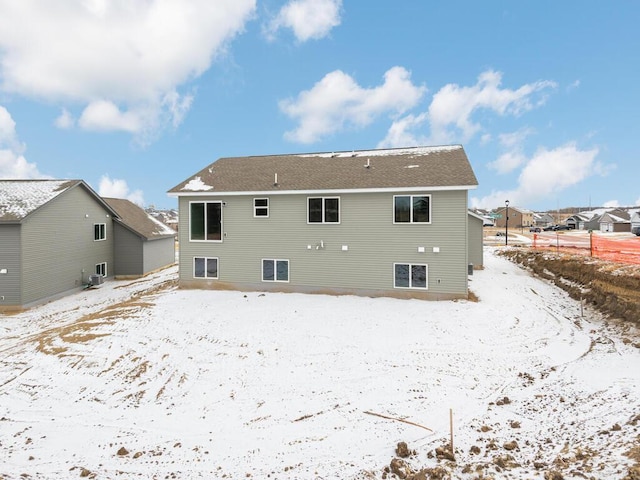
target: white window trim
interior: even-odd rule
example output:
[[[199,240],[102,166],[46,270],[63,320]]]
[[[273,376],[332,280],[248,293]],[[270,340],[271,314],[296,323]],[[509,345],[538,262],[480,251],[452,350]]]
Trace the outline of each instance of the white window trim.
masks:
[[[94,237],[94,241],[105,241],[106,239],[106,223],[94,223]],[[104,232],[104,236],[101,238],[95,238],[96,237],[95,232],[96,226],[100,226],[103,227]]]
[[[308,196],[306,201],[307,215],[307,224],[312,225],[322,225],[326,224],[331,225],[337,225],[341,224],[342,216],[341,212],[341,208],[342,204],[340,196],[324,196],[320,195],[318,196]],[[309,199],[316,199],[321,197],[322,201],[322,222],[309,222]],[[325,222],[325,199],[338,199],[338,222]]]
[[[270,212],[270,202],[268,197],[255,197],[257,198],[253,198],[253,214],[254,218],[269,218]],[[256,206],[255,202],[257,201],[255,200],[266,200],[267,203],[266,206]],[[257,215],[257,213],[256,213],[258,209],[266,209],[267,213],[267,215]]]
[[[206,280],[219,279],[220,273],[220,266],[219,257],[214,257],[194,256],[192,264],[192,277],[196,280]],[[216,260],[217,266],[217,276],[213,277],[207,276],[206,263],[209,259]],[[195,274],[195,263],[198,258],[205,260],[205,276],[203,277],[197,277]]]
[[[432,222],[432,194],[411,194],[401,194],[393,195],[392,208],[392,218],[393,224],[398,225],[430,225]],[[429,197],[429,222],[413,222],[413,197]],[[411,204],[410,213],[410,222],[396,222],[395,217],[395,199],[398,197],[406,197],[410,197],[410,206]]]
[[[188,212],[189,222],[189,229],[188,233],[189,237],[189,242],[200,243],[222,243],[225,235],[224,228],[224,216],[223,212],[225,203],[221,200],[201,200],[195,201],[189,201],[189,208]],[[205,204],[216,203],[220,204],[220,216],[221,236],[220,240],[207,240],[206,238],[202,240],[195,240],[191,238],[192,231],[191,228],[191,223],[192,219],[191,212],[191,205],[195,203],[203,203]],[[206,205],[205,208],[205,222],[204,231],[206,237]]]
[[[95,272],[96,274],[100,274],[104,277],[107,277],[108,270],[107,269],[107,262],[101,262],[97,264],[96,265]],[[99,273],[97,268],[102,266],[104,266],[103,271],[104,269],[104,273]],[[99,269],[102,270],[102,268]]]
[[[263,258],[260,263],[261,267],[261,281],[267,283],[289,283],[291,274],[290,269],[290,263],[289,259],[275,258]],[[274,280],[264,280],[264,261],[274,261]],[[277,261],[287,261],[287,280],[277,280]]]
[[[399,262],[395,262],[393,265],[393,282],[394,288],[400,289],[421,290],[428,290],[429,282],[429,269],[428,264],[417,263]],[[425,287],[416,287],[412,286],[411,269],[414,266],[424,266],[426,276]],[[408,265],[409,269],[409,287],[399,286],[396,285],[396,265]]]

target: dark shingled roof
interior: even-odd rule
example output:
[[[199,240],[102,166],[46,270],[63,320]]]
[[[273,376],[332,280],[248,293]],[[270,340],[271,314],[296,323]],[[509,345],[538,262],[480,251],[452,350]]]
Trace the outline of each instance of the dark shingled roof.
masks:
[[[127,228],[145,239],[150,240],[174,236],[176,232],[156,219],[146,213],[142,208],[130,201],[125,199],[109,198],[104,198],[104,200],[118,215],[119,219],[115,219]]]
[[[477,180],[462,146],[424,147],[344,152],[239,157],[221,158],[170,190],[169,193],[174,195],[199,193],[304,191],[411,188],[453,188],[468,189],[477,187]]]

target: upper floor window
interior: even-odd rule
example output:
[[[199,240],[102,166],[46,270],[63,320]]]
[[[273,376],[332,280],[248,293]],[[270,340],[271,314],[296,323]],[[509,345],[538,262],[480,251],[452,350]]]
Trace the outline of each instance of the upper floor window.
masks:
[[[430,195],[398,195],[394,197],[394,223],[430,223]]]
[[[94,240],[96,241],[101,240],[105,240],[106,238],[106,224],[102,223],[98,224],[94,224]]]
[[[253,202],[254,204],[254,217],[269,217],[269,198],[254,198]]]
[[[216,201],[214,202],[191,202],[189,219],[190,223],[190,241],[222,241],[222,202]]]
[[[339,197],[308,197],[308,223],[340,223],[339,218]]]

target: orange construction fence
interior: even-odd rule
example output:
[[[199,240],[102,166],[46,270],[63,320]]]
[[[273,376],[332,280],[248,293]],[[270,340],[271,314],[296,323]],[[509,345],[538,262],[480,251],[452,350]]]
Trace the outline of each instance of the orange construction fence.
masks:
[[[609,237],[596,233],[590,233],[588,237],[584,236],[578,237],[559,233],[554,236],[542,235],[534,234],[532,248],[552,250],[557,252],[579,254],[585,255],[621,263],[634,264],[640,264],[640,237],[625,237],[621,238]]]

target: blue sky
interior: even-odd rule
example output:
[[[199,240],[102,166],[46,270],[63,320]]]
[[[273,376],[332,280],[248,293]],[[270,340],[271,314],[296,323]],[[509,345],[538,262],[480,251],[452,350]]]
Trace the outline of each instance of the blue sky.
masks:
[[[424,145],[463,144],[480,183],[470,194],[470,206],[498,208],[509,198],[511,205],[538,210],[553,210],[559,207],[640,206],[640,120],[639,1],[521,1],[262,0],[0,0],[0,178],[80,178],[104,195],[128,198],[141,204],[171,209],[177,203],[166,191],[220,157],[288,153],[320,152]]]

